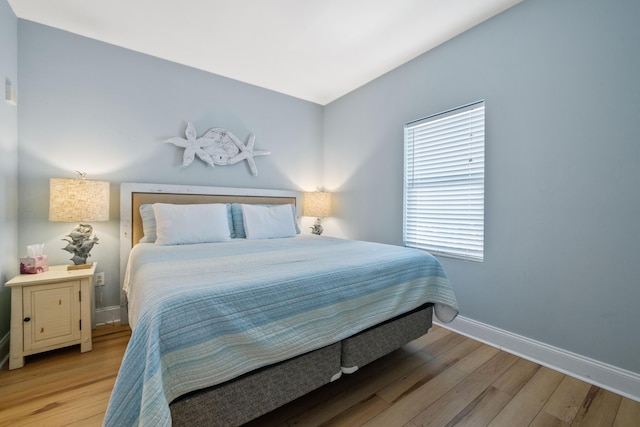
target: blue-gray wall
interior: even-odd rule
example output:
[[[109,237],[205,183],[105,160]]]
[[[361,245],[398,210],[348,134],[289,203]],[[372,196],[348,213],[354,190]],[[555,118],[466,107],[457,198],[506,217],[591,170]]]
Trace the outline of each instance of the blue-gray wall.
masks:
[[[640,292],[638,265],[640,258],[640,140],[637,129],[640,118],[640,25],[640,2],[633,0],[528,0],[325,107],[324,184],[336,194],[338,210],[330,228],[346,237],[402,244],[403,123],[484,98],[486,106],[485,262],[477,263],[441,258],[460,301],[460,315],[640,374],[640,340],[638,336]]]
[[[484,264],[442,259],[457,293],[463,316],[629,370],[640,374],[640,340],[636,339],[640,320],[637,263],[640,258],[640,196],[640,146],[636,129],[640,111],[640,55],[639,3],[634,0],[528,0],[376,80],[324,107],[25,21],[18,21],[18,68],[20,72],[18,253],[29,243],[45,242],[53,263],[67,263],[59,241],[74,225],[47,222],[48,178],[70,176],[77,169],[113,183],[111,222],[94,224],[101,240],[92,253],[108,276],[104,306],[118,305],[118,183],[135,181],[266,188],[312,189],[318,184],[336,192],[336,216],[326,221],[327,234],[398,244],[402,242],[402,129],[404,122],[483,98],[487,106],[486,237]],[[180,169],[181,151],[160,141],[184,132],[185,120],[192,120],[200,133],[212,126],[225,127],[243,138],[251,131],[257,135],[257,147],[272,150],[272,156],[257,159],[260,176],[250,177],[244,165],[209,169],[199,162]],[[4,46],[5,20],[15,27],[15,16],[0,9]],[[0,202],[8,219],[12,216],[10,197]],[[11,189],[15,174],[3,179]],[[15,157],[15,143],[9,143],[9,155]],[[7,134],[16,136],[14,124]]]
[[[17,167],[18,135],[17,106],[5,102],[5,79],[9,79],[15,87],[18,83],[17,26],[17,18],[5,0],[0,0],[0,153],[0,363],[9,350],[3,347],[4,339],[9,332],[10,306],[10,290],[2,285],[9,279],[18,272],[17,255]]]
[[[24,20],[18,20],[19,65],[21,88],[19,118],[19,250],[24,252],[29,243],[43,242],[52,264],[68,264],[70,255],[62,250],[62,238],[77,224],[48,222],[49,177],[74,177],[74,170],[88,172],[88,178],[111,181],[111,220],[107,223],[92,223],[100,243],[92,250],[92,259],[98,262],[98,270],[106,272],[106,284],[101,306],[119,306],[119,183],[124,182],[142,182],[303,190],[312,190],[321,183],[322,106],[301,100]],[[252,177],[245,163],[210,168],[198,159],[186,168],[181,168],[183,149],[161,142],[170,137],[184,135],[187,120],[192,121],[201,136],[208,128],[221,127],[231,131],[244,141],[252,131],[256,136],[256,149],[271,150],[271,156],[255,157],[259,175]]]

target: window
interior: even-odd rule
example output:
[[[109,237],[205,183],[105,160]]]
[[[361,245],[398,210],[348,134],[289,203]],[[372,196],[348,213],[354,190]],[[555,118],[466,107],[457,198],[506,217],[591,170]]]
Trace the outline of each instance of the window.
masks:
[[[484,247],[484,101],[475,103],[405,124],[404,215],[403,245],[426,250],[434,254],[482,262]]]

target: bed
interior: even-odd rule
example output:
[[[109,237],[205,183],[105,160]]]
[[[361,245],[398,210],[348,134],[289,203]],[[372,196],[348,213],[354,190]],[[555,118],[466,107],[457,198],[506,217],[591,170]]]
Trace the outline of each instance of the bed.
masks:
[[[104,421],[104,426],[240,425],[345,375],[427,333],[433,313],[446,323],[457,316],[457,305],[446,275],[437,259],[421,251],[390,245],[331,238],[299,233],[300,193],[294,191],[241,189],[143,184],[121,184],[121,266],[123,281],[123,302],[133,331],[114,387]]]

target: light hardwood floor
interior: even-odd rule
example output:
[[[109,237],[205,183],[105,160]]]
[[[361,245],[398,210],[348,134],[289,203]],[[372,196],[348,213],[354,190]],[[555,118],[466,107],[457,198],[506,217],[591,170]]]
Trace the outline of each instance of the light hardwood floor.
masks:
[[[509,426],[559,426],[640,427],[640,403],[639,403],[435,326],[432,332],[360,370],[295,401],[252,422],[246,426],[407,426]],[[93,351],[81,354],[77,346],[28,357],[24,368],[9,372],[6,363],[0,372],[0,426],[100,426],[130,332],[127,327],[102,326],[94,331]]]

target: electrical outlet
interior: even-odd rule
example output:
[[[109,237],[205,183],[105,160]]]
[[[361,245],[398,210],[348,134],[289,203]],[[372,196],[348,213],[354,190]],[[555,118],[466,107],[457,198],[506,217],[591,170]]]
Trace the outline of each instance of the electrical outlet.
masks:
[[[99,286],[104,286],[105,284],[105,273],[103,272],[101,272],[96,274],[96,285]]]

